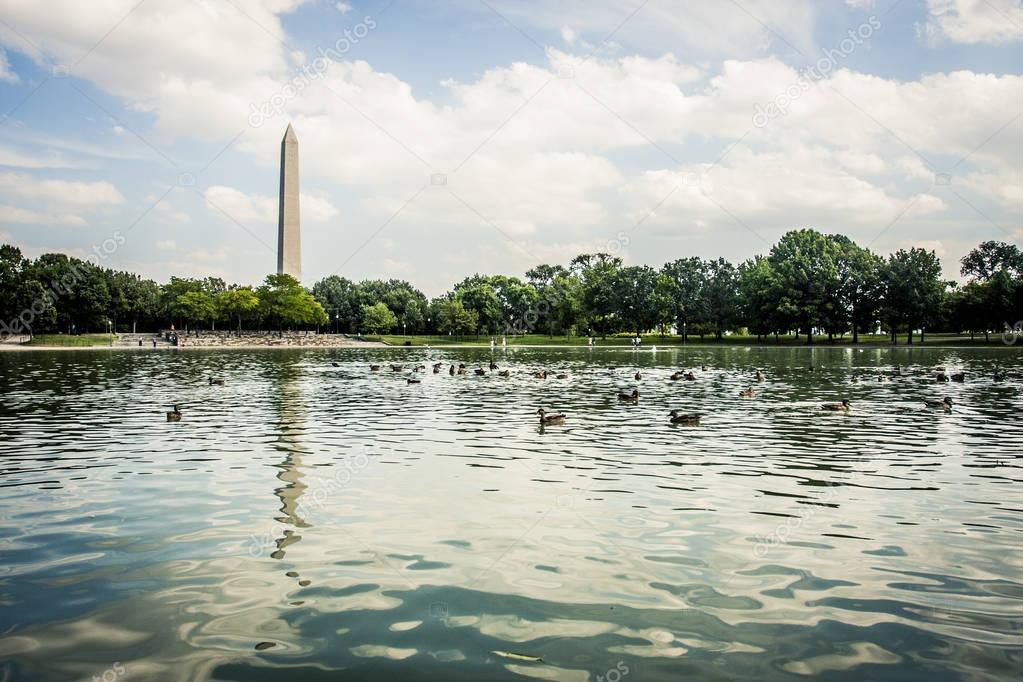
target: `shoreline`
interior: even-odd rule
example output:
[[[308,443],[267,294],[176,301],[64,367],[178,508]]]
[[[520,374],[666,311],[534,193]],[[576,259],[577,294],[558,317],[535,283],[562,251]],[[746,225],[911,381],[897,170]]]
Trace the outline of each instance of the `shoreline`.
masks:
[[[1023,350],[1023,345],[995,344],[895,344],[860,344],[844,343],[805,345],[747,344],[671,344],[658,346],[654,344],[637,348],[627,345],[599,345],[595,346],[556,344],[525,344],[491,348],[487,345],[471,344],[417,345],[410,346],[392,345],[381,342],[364,341],[356,343],[332,346],[304,345],[226,344],[210,345],[143,347],[118,345],[37,345],[0,343],[0,352],[63,351],[116,351],[139,352],[254,350],[328,350],[389,349],[406,351],[451,349],[458,350],[481,350],[502,351],[526,349],[559,350],[621,350],[639,352],[659,352],[690,349],[702,350],[711,349],[761,349],[816,350],[825,349],[898,350],[930,349],[939,350],[961,349],[978,350]]]

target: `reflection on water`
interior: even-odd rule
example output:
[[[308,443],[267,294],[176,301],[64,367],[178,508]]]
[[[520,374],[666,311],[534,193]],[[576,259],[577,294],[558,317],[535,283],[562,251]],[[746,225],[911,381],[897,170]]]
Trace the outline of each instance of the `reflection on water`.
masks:
[[[625,679],[1006,679],[1023,668],[1023,537],[1020,443],[1022,358],[1012,350],[736,349],[663,351],[515,350],[494,357],[511,377],[423,373],[421,384],[408,385],[403,372],[368,372],[368,363],[487,365],[486,351],[392,350],[147,353],[81,352],[0,353],[0,554],[0,679],[338,680]],[[668,424],[670,409],[703,413],[700,426]],[[537,407],[568,414],[563,426],[539,426]],[[963,384],[937,384],[936,367],[968,374]],[[181,423],[165,423],[162,413],[175,401],[183,407]],[[825,413],[819,404],[851,399],[851,412]],[[924,399],[953,398],[952,412],[924,407]],[[697,381],[669,380],[681,368],[694,369]],[[618,392],[639,389],[638,404],[620,402]],[[759,396],[743,401],[737,393],[751,384]],[[992,382],[995,367],[1009,371],[1009,381]],[[224,376],[225,386],[208,386],[208,375]]]

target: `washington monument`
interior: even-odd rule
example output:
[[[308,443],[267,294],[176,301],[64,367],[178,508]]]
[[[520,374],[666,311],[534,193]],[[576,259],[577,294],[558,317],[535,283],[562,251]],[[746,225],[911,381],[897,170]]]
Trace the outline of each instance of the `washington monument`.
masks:
[[[297,136],[289,123],[281,144],[280,187],[277,272],[291,275],[301,281],[301,252],[299,198],[299,156]]]

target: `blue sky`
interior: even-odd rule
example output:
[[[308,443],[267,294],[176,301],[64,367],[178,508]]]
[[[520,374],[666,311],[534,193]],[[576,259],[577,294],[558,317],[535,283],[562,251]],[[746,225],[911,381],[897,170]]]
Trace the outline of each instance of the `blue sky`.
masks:
[[[275,267],[277,168],[280,136],[291,121],[300,139],[304,282],[337,272],[350,278],[407,278],[434,296],[475,271],[519,274],[541,262],[565,262],[580,251],[613,251],[630,263],[653,264],[693,255],[741,260],[765,251],[785,229],[808,227],[843,232],[883,253],[917,244],[936,250],[953,278],[959,257],[985,238],[1019,242],[1023,204],[1023,7],[1018,0],[741,0],[710,3],[681,0],[558,2],[485,0],[340,2],[321,0],[109,0],[101,2],[0,0],[0,237],[33,256],[51,249],[83,256],[100,248],[104,264],[157,278],[213,274],[245,284],[258,281]],[[125,242],[108,254],[102,244],[117,232]]]

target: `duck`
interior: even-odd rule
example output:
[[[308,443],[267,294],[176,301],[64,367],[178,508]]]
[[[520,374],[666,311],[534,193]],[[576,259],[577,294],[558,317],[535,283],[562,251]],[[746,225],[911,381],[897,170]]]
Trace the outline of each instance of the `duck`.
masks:
[[[556,380],[557,379],[567,379],[568,377],[569,376],[565,373],[562,373],[555,375]]]
[[[542,379],[546,379],[548,374],[546,370],[542,370],[544,371],[536,372],[533,374],[534,378]]]
[[[634,378],[636,381],[640,381],[642,378],[641,373],[638,371],[637,371],[634,376]]]
[[[925,404],[928,408],[943,409],[946,411],[950,411],[952,407],[953,403],[952,399],[950,397],[946,397],[940,400],[924,400]]]
[[[425,365],[419,365],[413,368],[413,372],[425,371],[426,368]]]
[[[566,417],[564,414],[555,414],[547,415],[544,410],[541,408],[537,410],[537,414],[539,417],[539,421],[541,425],[546,425],[563,424]]]
[[[688,381],[697,381],[696,377],[692,371],[690,371],[684,375],[684,379]]]
[[[474,374],[478,376],[482,376],[486,375],[486,371],[482,368],[478,368],[474,370]]]
[[[936,381],[940,383],[944,383],[949,381],[948,375],[943,371],[939,371],[936,375]]]
[[[180,422],[182,414],[177,404],[172,406],[172,410],[166,413],[166,420],[169,422]]]
[[[330,364],[334,367],[338,367],[340,366],[339,363],[335,362],[333,362]]]
[[[223,386],[225,383],[225,379],[219,378],[209,377],[209,385],[212,386],[216,385],[219,386]]]
[[[682,379],[686,375],[682,372],[680,371],[676,371],[678,372],[674,372],[670,377],[670,380],[675,381]]]
[[[452,363],[449,368],[449,375],[453,376],[456,372],[455,366]]]
[[[391,365],[391,368],[393,372],[399,372],[403,371],[404,367],[403,365]]]
[[[421,380],[417,378],[409,377],[407,379],[407,384],[411,385],[412,384],[420,384]]]
[[[950,378],[954,382],[962,383],[965,382],[965,374],[966,373],[962,372],[952,374]]]
[[[809,372],[813,372],[817,370],[816,369],[811,363],[807,368]]]
[[[502,370],[498,372],[498,376],[506,378],[510,376],[510,371],[508,370]]]
[[[1000,371],[996,369],[992,379],[994,383],[999,383],[1004,381],[1004,375]]]
[[[435,374],[439,374],[441,370],[441,363],[438,363],[433,366],[433,373]]]
[[[698,424],[701,418],[701,414],[689,413],[683,413],[678,410],[672,410],[669,414],[671,424]]]
[[[701,365],[701,371],[705,372],[707,369],[706,365]]]
[[[460,365],[457,370],[456,373],[458,375],[464,375],[468,372],[467,371],[464,365]]]
[[[369,367],[371,371],[376,372],[374,371],[378,371],[381,369],[381,365],[377,364],[371,364]]]
[[[751,386],[744,390],[739,392],[739,398],[756,398],[756,393]]]
[[[764,382],[766,379],[765,375],[759,370],[758,369],[755,376],[755,380],[758,382]]]
[[[630,393],[618,393],[618,400],[624,402],[638,403],[639,397],[639,393],[637,389],[635,389]]]
[[[826,403],[821,405],[821,410],[832,411],[849,411],[851,408],[850,402],[846,399],[844,399],[839,403]]]
[[[492,359],[489,364],[489,368],[490,370],[494,370],[498,369],[498,366]]]

